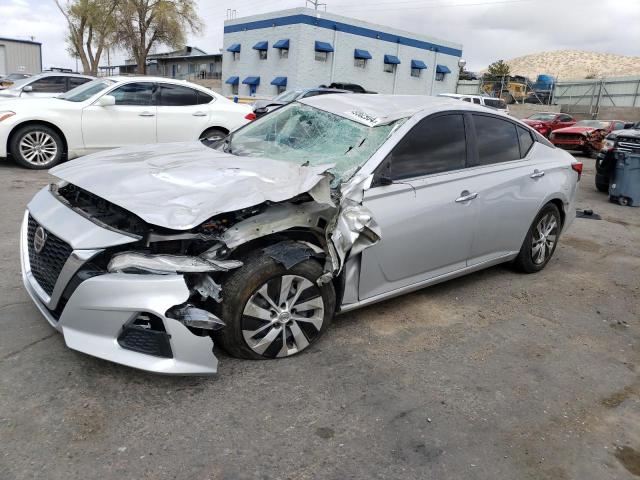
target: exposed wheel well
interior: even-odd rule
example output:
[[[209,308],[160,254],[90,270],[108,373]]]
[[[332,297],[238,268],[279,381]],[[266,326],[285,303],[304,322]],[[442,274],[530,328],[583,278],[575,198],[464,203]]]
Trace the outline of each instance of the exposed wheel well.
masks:
[[[66,159],[66,154],[68,153],[67,142],[66,138],[63,132],[55,125],[49,122],[40,120],[29,120],[21,123],[15,126],[11,131],[8,137],[6,146],[8,155],[12,155],[12,152],[10,151],[12,139],[18,130],[26,126],[33,125],[43,125],[48,127],[56,131],[60,136],[63,142],[63,159]]]
[[[229,130],[223,127],[219,126],[213,126],[207,128],[201,132],[200,137],[201,137],[207,132],[211,130],[218,130],[223,132],[226,134],[230,133],[229,132]]]
[[[565,221],[566,213],[564,210],[564,204],[561,200],[556,198],[549,201],[548,203],[551,203],[555,205],[558,209],[560,213],[561,223],[563,226]]]

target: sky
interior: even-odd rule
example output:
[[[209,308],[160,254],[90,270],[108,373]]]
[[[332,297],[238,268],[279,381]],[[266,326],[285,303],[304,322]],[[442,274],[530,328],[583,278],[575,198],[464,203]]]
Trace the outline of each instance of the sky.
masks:
[[[580,50],[636,56],[640,55],[640,0],[360,0],[321,0],[327,3],[327,11],[333,13],[456,42],[463,44],[463,57],[467,62],[467,68],[473,71],[482,69],[497,59],[508,59],[527,54],[555,50]],[[44,68],[53,66],[75,68],[76,62],[65,52],[66,23],[53,0],[0,0],[0,13],[3,17],[0,29],[0,37],[29,39],[33,37],[42,44]],[[199,47],[209,53],[218,52],[222,45],[223,23],[229,9],[235,9],[238,18],[271,11],[304,6],[304,0],[198,0],[200,14],[205,25],[205,31],[199,36],[189,35],[189,44]],[[122,62],[127,54],[123,52],[113,52],[111,64]]]

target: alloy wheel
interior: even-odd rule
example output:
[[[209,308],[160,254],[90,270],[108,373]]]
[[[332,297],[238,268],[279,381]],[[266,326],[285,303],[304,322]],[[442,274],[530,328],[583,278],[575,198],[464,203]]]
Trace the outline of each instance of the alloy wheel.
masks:
[[[558,223],[556,218],[552,213],[547,213],[539,221],[534,230],[532,237],[532,247],[531,251],[532,259],[535,264],[539,265],[545,262],[551,254],[555,245],[557,238]]]
[[[32,131],[21,137],[19,145],[20,153],[26,161],[34,165],[45,165],[55,160],[58,152],[58,147],[56,142],[52,136],[45,132],[41,131]]]
[[[285,357],[298,353],[310,345],[318,335],[322,327],[324,319],[324,302],[319,287],[306,278],[296,275],[283,275],[269,280],[256,290],[246,303],[241,319],[241,327],[245,342],[253,351],[265,357]]]

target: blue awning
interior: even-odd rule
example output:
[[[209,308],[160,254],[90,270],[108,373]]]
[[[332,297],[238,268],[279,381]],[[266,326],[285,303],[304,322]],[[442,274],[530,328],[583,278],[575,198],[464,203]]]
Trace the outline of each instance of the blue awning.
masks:
[[[280,49],[289,49],[289,39],[281,39],[274,43],[273,48]]]
[[[384,63],[387,64],[400,64],[401,62],[399,58],[393,55],[384,55]]]
[[[414,69],[427,69],[427,67],[425,63],[423,61],[419,60],[411,60],[411,68]]]
[[[436,70],[437,73],[447,74],[452,72],[450,70],[447,66],[443,65],[437,65]]]
[[[239,77],[237,76],[231,76],[224,82],[227,84],[234,85],[238,85],[239,81]]]
[[[276,77],[271,81],[271,85],[280,86],[286,86],[287,84],[287,77]]]
[[[260,83],[260,77],[258,76],[249,76],[251,77],[246,77],[242,82],[243,84],[252,85],[259,85]]]
[[[322,52],[333,52],[334,50],[331,44],[327,42],[317,41],[315,41],[315,51]]]
[[[231,46],[227,48],[227,51],[230,52],[239,53],[241,49],[241,44],[235,43],[237,44],[232,44]]]
[[[268,50],[268,42],[266,41],[260,41],[253,46],[253,49],[258,50]]]
[[[372,59],[372,57],[370,53],[366,50],[362,49],[355,49],[354,52],[354,58],[359,59]]]

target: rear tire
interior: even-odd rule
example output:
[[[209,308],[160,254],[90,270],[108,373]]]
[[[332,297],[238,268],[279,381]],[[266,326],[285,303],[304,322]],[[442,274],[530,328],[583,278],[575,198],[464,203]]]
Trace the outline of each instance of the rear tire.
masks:
[[[556,205],[550,203],[545,205],[535,218],[524,240],[520,251],[514,262],[515,267],[526,273],[534,273],[543,269],[547,264],[555,251],[562,225],[559,211]]]
[[[244,265],[230,274],[222,284],[223,300],[220,306],[220,314],[227,327],[215,332],[215,339],[231,356],[250,359],[266,359],[289,356],[299,353],[318,340],[330,325],[335,309],[336,298],[332,282],[318,286],[316,281],[324,272],[322,266],[313,259],[305,260],[287,269],[280,263],[261,253],[254,253],[243,259]],[[283,281],[288,288],[282,289]]]
[[[58,164],[62,161],[64,153],[64,142],[60,134],[52,128],[45,125],[31,124],[20,128],[12,135],[9,146],[11,154],[16,163],[23,167],[30,169],[37,170],[49,169]]]

